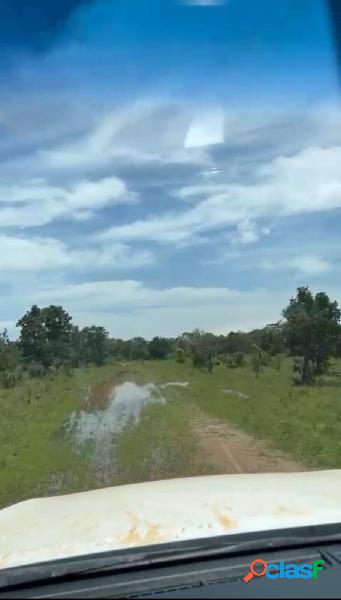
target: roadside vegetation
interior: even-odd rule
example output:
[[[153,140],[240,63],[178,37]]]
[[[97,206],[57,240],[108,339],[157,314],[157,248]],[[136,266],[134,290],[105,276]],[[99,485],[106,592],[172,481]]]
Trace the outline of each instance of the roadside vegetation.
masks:
[[[63,425],[73,411],[90,410],[85,401],[91,390],[97,390],[98,410],[108,401],[108,390],[125,380],[142,383],[189,382],[187,387],[169,387],[162,390],[167,403],[146,405],[138,422],[129,422],[117,438],[117,466],[111,485],[162,478],[215,473],[215,465],[202,465],[198,457],[198,442],[191,428],[193,406],[204,414],[233,424],[292,456],[307,468],[341,468],[341,353],[340,312],[338,306],[323,293],[313,296],[308,288],[300,288],[283,311],[283,321],[249,332],[235,332],[218,336],[197,329],[183,334],[175,339],[155,338],[149,342],[140,337],[125,341],[110,338],[104,328],[96,326],[78,329],[62,307],[31,308],[19,321],[20,335],[17,342],[10,341],[5,330],[0,338],[0,507],[30,497],[80,491],[102,486],[91,459],[91,443],[79,449],[64,432]]]

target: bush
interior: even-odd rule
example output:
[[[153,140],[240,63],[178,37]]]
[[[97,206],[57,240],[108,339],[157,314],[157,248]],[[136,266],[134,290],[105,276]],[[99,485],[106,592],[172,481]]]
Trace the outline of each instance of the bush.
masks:
[[[278,354],[274,356],[273,355],[271,363],[273,367],[273,368],[279,371],[281,368],[282,361],[281,356],[282,355]]]
[[[302,357],[294,357],[293,362],[293,366],[294,376],[293,380],[294,384],[299,385],[311,385],[315,383],[314,369],[313,366],[312,361],[307,360]]]
[[[27,371],[30,377],[34,378],[38,378],[42,377],[46,375],[47,371],[46,367],[41,363],[37,362],[32,362],[27,366]]]
[[[240,368],[244,366],[245,366],[245,354],[239,351],[234,353],[227,356],[226,359],[226,364],[227,368]]]
[[[73,374],[73,368],[71,364],[69,363],[64,363],[66,364],[62,365],[61,369],[60,369],[63,375],[68,376],[66,377],[71,377]]]
[[[204,354],[197,349],[194,349],[192,359],[192,363],[194,367],[201,369],[205,367],[206,363],[206,358]]]
[[[235,363],[237,367],[244,367],[245,365],[245,354],[242,352],[236,352],[234,355]]]
[[[182,364],[185,362],[185,353],[183,348],[178,347],[176,350],[175,359],[177,363]]]
[[[13,388],[22,377],[22,373],[21,369],[17,368],[19,369],[9,370],[5,370],[0,373],[0,384],[1,386],[7,388],[5,389]]]

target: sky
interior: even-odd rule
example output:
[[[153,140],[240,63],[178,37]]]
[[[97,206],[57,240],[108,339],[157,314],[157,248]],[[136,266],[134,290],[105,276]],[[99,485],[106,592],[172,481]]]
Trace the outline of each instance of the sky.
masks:
[[[238,329],[247,330],[277,321],[297,286],[308,285],[315,291],[325,290],[341,303],[341,128],[340,95],[329,15],[324,0],[79,0],[0,0],[0,327],[6,327],[13,338],[17,336],[16,322],[31,305],[62,304],[79,326],[103,324],[113,337],[176,336],[197,327],[220,334]]]

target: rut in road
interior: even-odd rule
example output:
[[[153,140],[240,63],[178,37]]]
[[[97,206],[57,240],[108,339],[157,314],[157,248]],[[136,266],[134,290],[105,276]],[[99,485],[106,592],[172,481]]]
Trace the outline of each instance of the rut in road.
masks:
[[[196,407],[193,407],[193,413],[192,426],[199,443],[199,457],[201,462],[208,465],[218,474],[254,473],[275,472],[294,472],[306,470],[299,464],[281,452],[273,448],[265,442],[256,439],[227,422],[216,419],[207,415]]]

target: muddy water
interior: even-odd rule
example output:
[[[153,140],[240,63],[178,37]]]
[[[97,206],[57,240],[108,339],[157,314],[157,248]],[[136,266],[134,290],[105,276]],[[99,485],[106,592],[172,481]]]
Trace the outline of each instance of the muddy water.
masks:
[[[116,471],[116,448],[117,436],[129,422],[137,423],[145,407],[151,403],[165,403],[166,399],[160,390],[171,385],[185,387],[188,382],[172,382],[158,385],[151,383],[140,385],[131,381],[125,381],[124,383],[114,386],[110,391],[106,389],[106,397],[99,403],[100,407],[92,411],[86,410],[76,411],[71,414],[64,428],[78,448],[82,449],[86,445],[90,445],[92,459],[96,468],[96,476],[99,483],[109,485]]]

